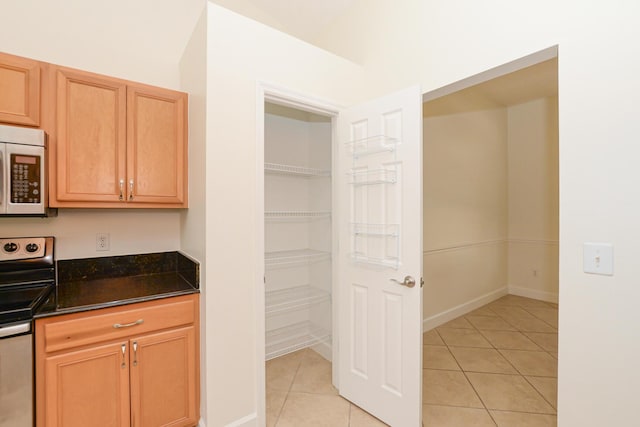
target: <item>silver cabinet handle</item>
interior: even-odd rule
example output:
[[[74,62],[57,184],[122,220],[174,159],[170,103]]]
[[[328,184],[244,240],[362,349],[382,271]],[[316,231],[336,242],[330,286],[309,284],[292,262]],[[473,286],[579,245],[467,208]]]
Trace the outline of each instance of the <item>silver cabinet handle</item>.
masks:
[[[134,357],[133,366],[137,366],[138,362],[137,361],[137,345],[138,347],[137,341],[134,341],[133,343]]]
[[[119,200],[121,200],[122,201],[124,197],[123,198],[124,183],[124,179],[120,179],[119,182]]]
[[[125,368],[126,367],[125,358],[126,348],[126,344],[122,344],[121,348],[122,354],[122,359],[121,368]]]
[[[129,323],[125,324],[121,324],[119,323],[113,324],[113,328],[117,329],[122,328],[126,328],[142,324],[144,321],[143,319],[139,319],[134,322]]]
[[[133,200],[133,193],[134,185],[134,181],[135,180],[131,179],[129,181],[129,200]]]
[[[406,276],[403,282],[401,282],[397,280],[392,278],[390,279],[389,280],[397,284],[408,287],[408,288],[412,288],[414,287],[416,283],[415,279],[411,276]]]

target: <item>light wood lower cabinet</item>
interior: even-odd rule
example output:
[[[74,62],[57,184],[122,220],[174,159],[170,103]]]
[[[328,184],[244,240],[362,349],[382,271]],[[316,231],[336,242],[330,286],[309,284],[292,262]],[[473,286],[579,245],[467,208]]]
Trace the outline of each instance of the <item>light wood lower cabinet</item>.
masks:
[[[130,359],[131,403],[132,427],[154,426],[180,426],[191,425],[198,422],[195,411],[196,391],[191,385],[196,383],[195,358],[195,327],[188,327],[180,329],[158,333],[130,340],[129,345],[132,350]]]
[[[126,356],[126,343],[115,343],[66,352],[45,358],[46,405],[46,424],[38,423],[40,425],[74,427],[85,427],[91,425],[118,426],[129,426],[130,401],[129,396],[129,371]]]
[[[151,427],[163,426],[188,427],[197,425],[199,418],[199,382],[198,295],[190,295],[119,307],[36,320],[36,418],[38,427],[114,426]]]

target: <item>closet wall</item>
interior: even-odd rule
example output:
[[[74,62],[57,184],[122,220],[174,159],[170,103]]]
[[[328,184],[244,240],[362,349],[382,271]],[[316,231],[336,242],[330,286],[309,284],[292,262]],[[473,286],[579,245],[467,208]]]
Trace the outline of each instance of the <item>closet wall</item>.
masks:
[[[306,347],[312,347],[328,359],[331,359],[331,285],[332,281],[331,256],[331,122],[329,118],[268,103],[265,106],[265,242],[266,358],[270,359]]]
[[[494,299],[507,292],[557,302],[558,288],[558,144],[557,97],[550,97],[503,108],[424,117],[424,272],[425,278],[424,301],[424,325],[427,329]]]

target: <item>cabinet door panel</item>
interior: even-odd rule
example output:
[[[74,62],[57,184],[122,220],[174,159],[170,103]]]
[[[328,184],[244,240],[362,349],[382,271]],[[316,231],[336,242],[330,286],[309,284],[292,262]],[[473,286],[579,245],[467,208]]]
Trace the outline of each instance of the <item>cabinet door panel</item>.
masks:
[[[187,141],[186,132],[187,96],[183,93],[162,89],[143,86],[129,86],[128,90],[127,125],[127,135],[128,179],[134,183],[128,182],[129,202],[141,203],[183,204],[186,208],[186,149]]]
[[[107,345],[63,353],[59,355],[47,357],[45,362],[46,384],[46,427],[107,427],[128,426],[130,421],[128,363],[128,356],[125,342]],[[123,345],[125,350],[123,355]]]
[[[120,181],[123,180],[123,194],[124,190],[126,151],[126,85],[118,80],[97,77],[89,73],[59,68],[56,75],[57,93],[57,199],[63,201],[120,202]]]
[[[40,63],[36,61],[7,54],[0,54],[0,122],[37,126],[40,124],[40,74],[41,70]]]
[[[131,403],[133,427],[156,426],[193,426],[197,424],[197,383],[196,366],[197,361],[194,326],[144,336],[130,341],[131,353]]]

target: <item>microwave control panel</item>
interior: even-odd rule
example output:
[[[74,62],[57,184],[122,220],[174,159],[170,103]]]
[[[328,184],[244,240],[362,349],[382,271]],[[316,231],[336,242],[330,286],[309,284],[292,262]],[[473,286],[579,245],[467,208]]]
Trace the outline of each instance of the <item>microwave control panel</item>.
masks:
[[[11,159],[10,163],[11,171],[11,203],[36,204],[41,202],[42,190],[41,163],[41,156],[36,155],[16,154],[11,154]]]

